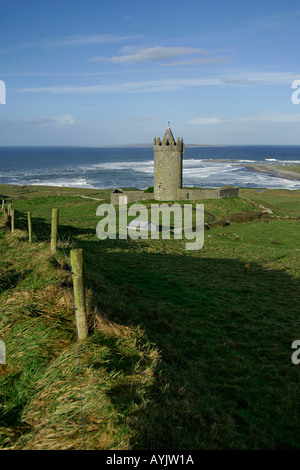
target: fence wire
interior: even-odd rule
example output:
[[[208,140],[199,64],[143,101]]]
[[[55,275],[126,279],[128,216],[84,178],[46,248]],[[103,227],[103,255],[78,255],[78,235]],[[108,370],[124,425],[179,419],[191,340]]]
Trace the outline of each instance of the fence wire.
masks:
[[[78,329],[76,315],[76,307],[74,293],[73,291],[73,300],[75,317],[76,331],[76,337],[77,357],[78,369],[79,383],[80,405],[81,428],[82,432],[82,440],[83,450],[86,450],[85,441],[84,419],[83,408],[83,400],[81,372],[80,355],[80,348],[78,334]],[[57,238],[60,243],[66,262],[67,270],[72,274],[72,270],[69,266],[69,259],[64,248],[64,243],[57,230]],[[52,217],[49,222],[42,221],[38,222],[31,221],[32,225],[39,225],[47,223],[47,224],[51,225]],[[81,218],[79,219],[88,218],[94,218],[97,216],[85,216],[83,217],[78,216],[70,218],[67,220]],[[5,205],[2,205],[2,209],[5,214]],[[26,223],[24,220],[24,226]]]

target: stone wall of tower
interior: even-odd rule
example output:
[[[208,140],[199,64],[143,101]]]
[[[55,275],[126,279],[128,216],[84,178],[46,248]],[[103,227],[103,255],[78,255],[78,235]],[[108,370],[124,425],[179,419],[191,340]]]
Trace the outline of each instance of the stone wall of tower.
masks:
[[[167,201],[177,200],[177,190],[182,187],[182,158],[184,153],[185,147],[183,143],[183,140],[178,138],[176,142],[172,139],[166,142],[165,140],[161,141],[160,138],[154,138],[154,195],[156,200]]]

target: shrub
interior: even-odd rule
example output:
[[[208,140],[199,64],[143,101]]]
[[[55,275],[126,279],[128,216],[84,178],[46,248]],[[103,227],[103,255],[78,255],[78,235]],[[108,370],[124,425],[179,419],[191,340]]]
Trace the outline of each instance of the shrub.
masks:
[[[154,187],[149,187],[142,192],[146,193],[153,193],[154,191]]]

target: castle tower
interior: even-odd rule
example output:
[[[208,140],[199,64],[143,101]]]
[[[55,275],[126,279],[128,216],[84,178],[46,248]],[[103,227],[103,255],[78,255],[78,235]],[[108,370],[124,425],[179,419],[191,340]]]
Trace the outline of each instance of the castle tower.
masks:
[[[182,159],[185,149],[183,142],[183,140],[178,137],[176,143],[169,125],[161,142],[159,137],[154,139],[154,195],[157,200],[171,201],[177,199],[177,190],[182,188]]]

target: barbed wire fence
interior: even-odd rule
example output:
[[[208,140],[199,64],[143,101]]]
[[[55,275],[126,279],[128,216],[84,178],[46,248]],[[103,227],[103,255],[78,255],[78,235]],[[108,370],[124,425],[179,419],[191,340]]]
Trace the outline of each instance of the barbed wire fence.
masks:
[[[65,250],[63,237],[58,230],[59,222],[59,209],[52,209],[52,214],[50,218],[39,221],[33,220],[31,212],[27,212],[27,222],[28,242],[32,244],[33,240],[32,234],[35,232],[31,228],[42,227],[48,231],[48,238],[50,226],[51,227],[50,246],[50,252],[54,255],[57,251],[57,242],[59,242],[59,246],[65,260],[65,268],[72,275],[73,285],[73,302],[75,317],[77,358],[79,383],[80,409],[82,441],[83,450],[86,450],[84,422],[82,382],[82,376],[80,358],[80,343],[86,339],[88,335],[88,325],[85,298],[83,272],[83,249],[70,249],[70,256],[68,256]],[[12,203],[5,203],[5,200],[2,200],[1,209],[2,213],[8,217],[8,224],[12,234],[15,230],[16,214]],[[96,219],[94,214],[89,216],[81,216],[63,217],[61,221],[69,221],[77,219]],[[19,215],[18,220],[23,229],[27,226],[24,221]]]

